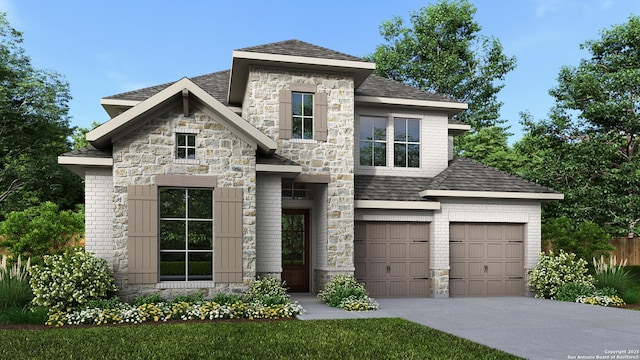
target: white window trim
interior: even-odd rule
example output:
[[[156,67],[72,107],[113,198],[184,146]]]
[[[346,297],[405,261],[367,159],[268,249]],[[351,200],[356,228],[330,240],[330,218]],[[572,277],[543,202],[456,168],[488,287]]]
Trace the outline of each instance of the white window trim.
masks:
[[[185,127],[178,127],[174,129],[173,136],[174,141],[173,152],[172,157],[173,155],[173,162],[176,164],[197,165],[202,164],[198,158],[198,149],[200,140],[198,135],[200,134],[200,130],[196,129],[193,129]],[[195,153],[196,159],[179,159],[177,156],[177,134],[192,134],[196,136],[195,141]]]

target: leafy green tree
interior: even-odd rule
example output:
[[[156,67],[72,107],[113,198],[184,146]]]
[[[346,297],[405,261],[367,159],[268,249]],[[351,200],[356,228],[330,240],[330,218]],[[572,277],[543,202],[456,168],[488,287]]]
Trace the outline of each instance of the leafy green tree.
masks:
[[[545,204],[545,216],[556,217],[564,215],[577,222],[587,220],[602,226],[611,234],[622,235],[637,233],[640,219],[640,165],[638,156],[640,139],[640,35],[640,17],[630,17],[629,22],[601,31],[601,39],[588,41],[580,46],[591,55],[573,67],[565,66],[560,70],[557,86],[549,92],[555,97],[555,104],[548,119],[535,122],[525,116],[524,122],[527,134],[515,147],[517,152],[528,159],[520,172],[525,176],[561,191],[565,194],[565,201]]]
[[[13,257],[20,255],[24,258],[30,257],[34,263],[39,263],[44,255],[57,254],[62,253],[66,248],[84,234],[84,217],[83,212],[75,212],[68,210],[60,211],[56,204],[49,202],[45,202],[36,207],[29,208],[23,211],[15,211],[10,213],[5,221],[0,222],[0,248],[6,248]]]
[[[500,119],[500,109],[502,104],[497,98],[497,94],[504,86],[503,82],[506,74],[514,69],[516,62],[515,57],[509,57],[504,54],[502,45],[498,39],[481,35],[481,26],[473,19],[477,9],[467,0],[443,0],[410,14],[411,27],[405,27],[402,18],[396,17],[382,23],[380,32],[386,43],[378,46],[369,58],[376,63],[376,74],[429,91],[445,95],[468,103],[469,110],[456,115],[455,119],[471,125],[471,133],[456,137],[456,153],[482,161],[486,159],[477,156],[483,154],[474,149],[480,140],[473,137],[480,136],[483,140],[489,135],[495,136],[486,146],[497,146],[497,152],[501,154],[511,151],[506,141],[509,135],[505,125],[506,120]],[[477,134],[480,130],[492,127],[497,128],[481,135]]]
[[[11,27],[4,13],[0,13],[0,221],[10,210],[21,210],[44,201],[54,201],[67,209],[82,201],[82,182],[79,178],[57,164],[57,156],[71,149],[67,139],[72,133],[67,113],[70,97],[68,85],[58,74],[34,68],[21,46],[22,34]]]
[[[611,251],[616,249],[609,243],[611,236],[596,224],[588,221],[577,223],[568,218],[563,216],[542,225],[543,241],[549,242],[555,252],[562,250],[568,253],[574,253],[577,257],[585,260],[588,264],[592,264],[592,258],[598,258],[602,255],[609,255]]]
[[[76,150],[88,147],[90,145],[86,138],[87,133],[101,125],[99,122],[93,121],[90,128],[78,127],[75,128],[71,137],[72,146],[73,150]]]

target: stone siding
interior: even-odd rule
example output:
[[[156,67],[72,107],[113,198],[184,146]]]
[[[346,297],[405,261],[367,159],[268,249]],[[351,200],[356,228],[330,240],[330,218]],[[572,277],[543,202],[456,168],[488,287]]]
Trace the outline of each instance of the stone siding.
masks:
[[[277,141],[279,154],[302,165],[302,174],[319,175],[329,175],[330,179],[327,188],[326,208],[327,240],[326,258],[313,265],[315,269],[322,269],[330,274],[339,273],[353,273],[354,205],[353,175],[354,127],[354,86],[352,77],[337,74],[288,71],[272,68],[254,68],[250,69],[242,112],[244,118],[261,131]],[[317,86],[318,93],[322,92],[327,94],[327,141],[279,139],[279,90],[288,89],[290,84],[312,84]]]
[[[227,129],[205,114],[192,101],[191,108],[192,115],[185,118],[182,114],[182,106],[178,105],[151,119],[144,125],[131,131],[124,137],[115,142],[113,149],[113,172],[115,215],[113,226],[114,250],[114,270],[118,286],[122,291],[123,295],[161,290],[167,296],[177,293],[183,293],[187,290],[200,291],[213,291],[220,290],[239,291],[255,277],[256,257],[255,229],[256,225],[256,193],[255,148],[240,139]],[[154,185],[155,175],[161,174],[180,174],[217,176],[217,187],[239,187],[243,189],[243,284],[212,284],[214,282],[174,283],[151,285],[128,285],[127,279],[127,185]],[[175,135],[178,131],[196,133],[196,160],[175,160]]]

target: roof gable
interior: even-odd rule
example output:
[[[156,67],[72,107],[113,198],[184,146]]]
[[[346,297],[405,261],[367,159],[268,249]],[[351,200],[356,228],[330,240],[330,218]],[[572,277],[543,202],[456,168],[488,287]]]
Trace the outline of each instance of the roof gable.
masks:
[[[276,142],[255,128],[219,101],[188,78],[184,78],[158,91],[153,95],[95,129],[87,134],[87,140],[98,148],[105,148],[110,147],[114,136],[136,125],[137,120],[152,112],[159,107],[175,99],[182,94],[183,90],[188,90],[190,94],[194,96],[205,105],[205,112],[244,140],[257,146],[265,153],[273,153],[276,149]]]

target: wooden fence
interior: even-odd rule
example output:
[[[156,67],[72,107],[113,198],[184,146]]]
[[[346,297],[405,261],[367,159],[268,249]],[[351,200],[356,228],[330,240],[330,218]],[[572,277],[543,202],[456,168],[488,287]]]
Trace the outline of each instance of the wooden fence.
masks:
[[[622,259],[627,259],[627,265],[635,265],[640,266],[640,236],[635,238],[617,238],[612,240],[611,243],[616,249],[613,253],[617,258],[619,263]]]

